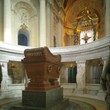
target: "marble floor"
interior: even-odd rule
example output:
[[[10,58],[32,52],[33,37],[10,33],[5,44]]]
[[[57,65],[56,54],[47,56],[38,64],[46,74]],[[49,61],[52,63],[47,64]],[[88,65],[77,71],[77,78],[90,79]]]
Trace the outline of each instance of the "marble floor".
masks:
[[[70,101],[69,105],[71,105],[63,110],[106,110],[106,103],[103,101],[92,99],[79,97],[67,96],[63,97],[66,98],[68,98]],[[0,110],[10,110],[7,108],[10,108],[8,107],[19,102],[21,102],[21,98],[14,98],[12,99],[1,99],[0,102]],[[79,106],[80,107],[77,106],[78,104]]]
[[[79,97],[69,96],[65,96],[65,98],[69,98],[71,100],[75,101],[75,100],[79,102],[81,101],[82,102],[89,104],[94,107],[97,109],[95,110],[106,110],[107,107],[105,102],[100,100],[87,98]],[[81,104],[80,104],[81,106],[83,105]],[[89,108],[88,110],[90,110]]]

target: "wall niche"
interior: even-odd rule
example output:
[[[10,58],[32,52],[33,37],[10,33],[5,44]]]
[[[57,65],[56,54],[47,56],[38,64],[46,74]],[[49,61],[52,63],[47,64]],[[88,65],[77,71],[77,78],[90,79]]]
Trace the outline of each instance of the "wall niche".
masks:
[[[100,84],[100,78],[102,73],[103,65],[103,61],[100,57],[99,59],[87,60],[86,63],[86,82],[90,84]]]

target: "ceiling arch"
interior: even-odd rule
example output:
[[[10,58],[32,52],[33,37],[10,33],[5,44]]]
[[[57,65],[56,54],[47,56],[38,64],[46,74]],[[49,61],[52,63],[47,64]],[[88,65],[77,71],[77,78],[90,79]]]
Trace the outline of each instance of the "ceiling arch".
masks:
[[[104,15],[104,7],[103,9],[104,5],[104,0],[96,0],[98,1],[94,0],[63,0],[63,4],[64,8],[66,14],[64,20],[66,28],[67,27],[68,27],[72,28],[72,24],[80,12],[85,9],[86,6],[88,9],[96,12],[100,19],[100,20],[104,20],[100,18],[102,18],[102,15]]]

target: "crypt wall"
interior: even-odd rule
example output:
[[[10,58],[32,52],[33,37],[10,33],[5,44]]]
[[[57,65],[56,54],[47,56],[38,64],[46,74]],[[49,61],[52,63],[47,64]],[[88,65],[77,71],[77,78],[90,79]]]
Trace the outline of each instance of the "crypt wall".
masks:
[[[18,64],[24,56],[23,52],[25,48],[32,48],[29,46],[36,47],[46,46],[51,47],[50,49],[53,54],[61,54],[62,58],[62,63],[61,76],[59,80],[61,84],[64,88],[64,95],[73,95],[96,98],[103,100],[104,96],[104,92],[101,89],[99,81],[100,72],[102,68],[100,64],[105,65],[109,51],[110,41],[110,23],[109,19],[110,17],[109,8],[110,10],[109,0],[105,0],[107,4],[102,0],[98,1],[94,0],[87,0],[83,2],[80,0],[71,0],[67,6],[67,7],[62,3],[55,0],[0,0],[0,18],[1,23],[0,28],[0,40],[6,43],[0,42],[0,62],[1,66],[0,77],[2,81],[1,84],[0,98],[21,96],[21,92],[24,88],[26,80],[24,76],[24,72],[20,75],[22,78],[15,80],[14,78],[19,77],[15,74],[20,72],[18,70],[14,65],[18,65],[17,68],[22,64]],[[79,17],[80,13],[84,10],[86,6],[91,11],[96,13],[99,19],[98,27],[99,39],[89,43],[77,46],[72,46],[74,45],[73,32],[73,23],[76,18]],[[19,42],[19,36],[21,39],[21,35],[26,43],[27,47],[17,46]],[[8,70],[8,65],[10,61],[15,62],[11,64],[11,75]],[[9,45],[13,43],[15,45]],[[60,47],[64,45],[66,47]],[[62,4],[64,5],[64,9],[62,5]],[[104,9],[106,5],[106,10]],[[53,49],[52,47],[57,47]],[[99,75],[96,75],[97,72]],[[22,42],[19,43],[22,44]],[[65,1],[67,0],[62,0]],[[80,3],[80,8],[79,6]]]
[[[98,67],[103,64],[103,67],[106,63],[109,52],[110,42],[109,36],[108,36],[97,41],[86,44],[85,45],[73,46],[50,48],[49,48],[52,53],[56,55],[56,54],[60,54],[62,58],[61,57],[62,67],[60,73],[61,73],[60,78],[59,80],[61,85],[64,89],[64,95],[69,95],[86,97],[95,98],[102,100],[104,100],[104,93],[101,88],[100,81],[99,83],[100,74],[102,70],[102,66],[101,69],[96,67]],[[0,91],[0,98],[15,97],[21,96],[22,90],[24,90],[25,86],[27,86],[27,82],[28,80],[23,68],[21,70],[17,69],[20,67],[21,69],[22,65],[20,62],[24,57],[23,52],[26,48],[33,48],[31,47],[19,46],[11,45],[1,42],[0,43],[0,60],[1,70],[0,77],[2,76],[1,86]],[[97,79],[93,80],[95,79],[93,78],[99,78]],[[98,71],[97,73],[97,69],[99,69]],[[9,71],[10,69],[10,73]]]

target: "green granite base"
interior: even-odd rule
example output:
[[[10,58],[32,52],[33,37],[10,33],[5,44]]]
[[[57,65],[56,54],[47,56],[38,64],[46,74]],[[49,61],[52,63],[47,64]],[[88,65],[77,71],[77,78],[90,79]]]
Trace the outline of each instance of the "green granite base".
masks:
[[[40,107],[35,107],[29,106],[17,105],[13,106],[11,110],[62,110],[67,107],[69,106],[69,101],[70,100],[66,99],[61,100],[63,101],[57,102],[57,104],[56,104],[51,107],[45,107],[47,108],[43,107],[44,108]]]
[[[69,101],[67,99],[63,99],[63,88],[59,87],[57,88],[46,91],[28,91],[26,90],[22,92],[22,105],[17,105],[13,107],[13,110],[60,110],[68,105]]]
[[[27,90],[22,92],[22,104],[26,106],[39,107],[48,107],[52,106],[57,103],[57,102],[62,100],[63,98],[63,88],[59,88],[61,87],[53,89],[46,91],[27,91]]]

